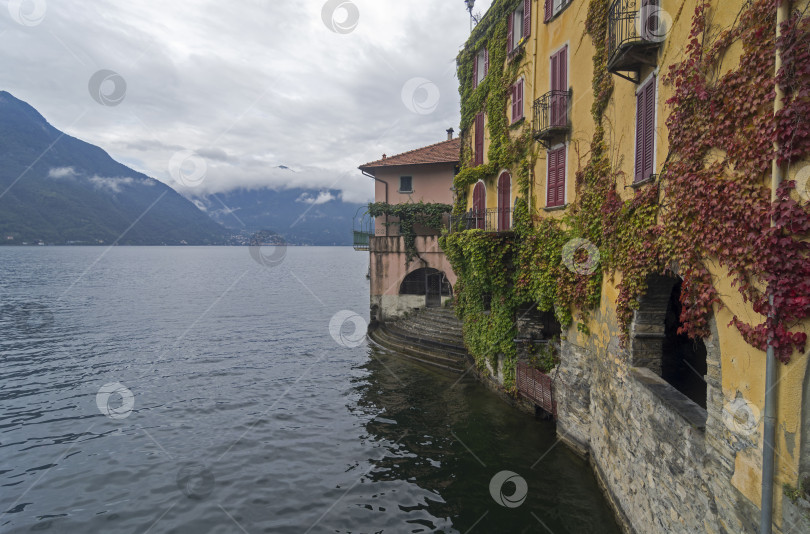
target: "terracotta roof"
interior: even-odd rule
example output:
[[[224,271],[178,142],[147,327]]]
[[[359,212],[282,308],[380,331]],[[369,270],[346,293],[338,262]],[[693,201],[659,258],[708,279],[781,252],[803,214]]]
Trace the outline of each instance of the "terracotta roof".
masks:
[[[399,154],[361,165],[358,169],[365,170],[381,167],[415,165],[437,163],[458,163],[460,159],[461,138],[454,139],[445,141]]]

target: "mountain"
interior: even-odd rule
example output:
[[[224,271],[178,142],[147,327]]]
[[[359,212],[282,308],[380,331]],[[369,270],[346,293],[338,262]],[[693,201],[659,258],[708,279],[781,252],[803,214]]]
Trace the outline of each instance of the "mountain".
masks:
[[[238,189],[227,192],[192,198],[194,203],[220,224],[236,232],[248,234],[262,230],[271,231],[283,236],[287,243],[309,245],[352,245],[352,219],[357,214],[359,219],[365,211],[367,204],[343,202],[339,190],[294,188],[277,190],[266,188],[256,189]]]
[[[5,91],[0,91],[0,244],[16,244],[42,242],[49,244],[119,244],[126,245],[221,244],[227,241],[229,232],[200,211],[193,203],[162,183],[115,161],[102,149],[65,134],[52,126],[34,108]]]

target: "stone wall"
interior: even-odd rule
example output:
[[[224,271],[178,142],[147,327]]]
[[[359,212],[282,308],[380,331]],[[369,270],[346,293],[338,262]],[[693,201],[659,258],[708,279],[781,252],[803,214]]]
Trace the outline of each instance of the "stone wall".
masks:
[[[628,349],[623,349],[614,335],[605,347],[595,343],[586,347],[567,340],[562,344],[561,385],[558,391],[558,436],[578,450],[588,450],[591,461],[628,531],[642,533],[752,533],[757,532],[758,508],[731,485],[738,450],[756,446],[756,436],[749,435],[748,428],[730,428],[723,418],[724,401],[720,384],[720,354],[712,338],[706,340],[709,373],[707,377],[708,399],[706,411],[662,379],[655,355],[644,345],[644,358],[634,359],[632,339]],[[631,366],[630,361],[645,361],[649,366]]]

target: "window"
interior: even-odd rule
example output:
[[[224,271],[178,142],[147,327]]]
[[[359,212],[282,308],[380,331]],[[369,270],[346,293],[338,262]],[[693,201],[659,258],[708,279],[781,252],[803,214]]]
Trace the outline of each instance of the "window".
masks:
[[[484,48],[475,56],[473,67],[473,87],[477,88],[487,75],[489,66],[489,58],[488,49]]]
[[[511,225],[511,211],[510,207],[511,187],[511,175],[507,172],[503,172],[500,176],[498,182],[498,231],[506,231],[510,229]]]
[[[547,22],[563,10],[563,8],[570,4],[571,0],[545,0],[544,13],[544,21]]]
[[[507,51],[511,53],[517,49],[518,45],[522,39],[526,38],[530,35],[531,27],[531,0],[524,0],[521,6],[511,13],[507,21],[508,26],[507,33]]]
[[[399,193],[412,193],[413,191],[412,176],[401,176],[400,178]]]
[[[655,122],[655,85],[656,79],[653,75],[650,80],[639,89],[637,95],[637,105],[634,182],[639,182],[651,178],[654,172],[654,144]]]
[[[559,148],[548,151],[548,159],[547,199],[546,206],[551,207],[563,206],[565,202],[565,180],[566,150],[564,145]]]
[[[484,162],[484,113],[478,113],[475,118],[474,147],[474,166],[482,165]]]
[[[510,89],[512,103],[511,110],[512,124],[524,118],[524,101],[523,97],[524,93],[524,81],[521,77]]]
[[[486,191],[483,182],[479,181],[476,184],[473,191],[473,216],[475,221],[474,228],[481,229],[485,229]]]
[[[567,69],[567,45],[550,57],[550,63],[551,95],[550,104],[550,125],[553,127],[566,126],[568,121],[567,112],[568,99],[566,94],[568,90]]]

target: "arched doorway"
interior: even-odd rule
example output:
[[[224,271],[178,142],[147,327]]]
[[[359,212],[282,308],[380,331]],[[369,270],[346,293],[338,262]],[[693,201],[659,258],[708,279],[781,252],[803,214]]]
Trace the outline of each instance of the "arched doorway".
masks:
[[[511,225],[511,211],[510,207],[511,187],[511,175],[505,171],[500,176],[498,182],[498,231],[506,231],[510,229]]]
[[[475,185],[473,193],[473,215],[475,223],[473,228],[480,229],[485,229],[486,201],[486,190],[483,182],[479,181]]]
[[[702,339],[691,339],[677,330],[684,325],[680,320],[682,281],[679,277],[655,275],[648,278],[648,289],[639,302],[639,309],[635,312],[631,335],[632,365],[639,367],[647,367],[668,383],[702,408],[706,409],[707,403],[707,349]]]
[[[452,287],[443,272],[433,268],[421,268],[413,271],[405,276],[400,286],[399,295],[425,295],[425,307],[436,307],[441,306],[441,298],[452,296]]]

